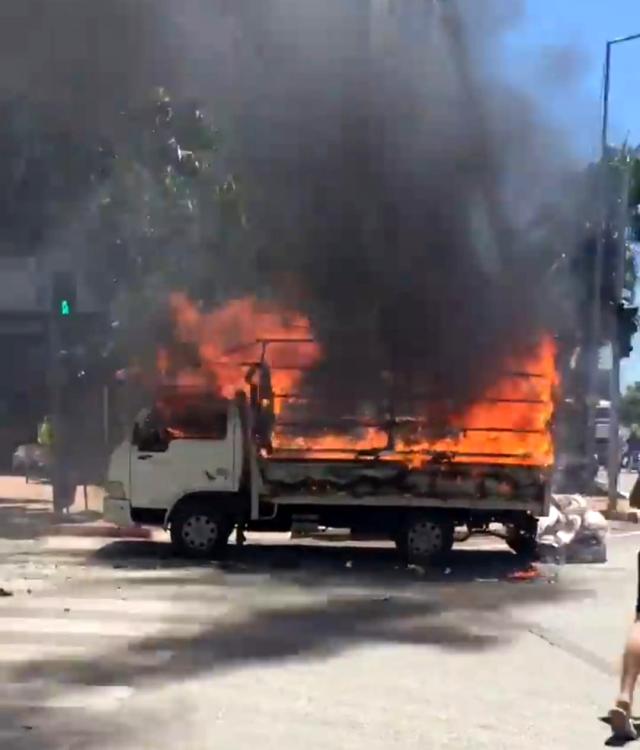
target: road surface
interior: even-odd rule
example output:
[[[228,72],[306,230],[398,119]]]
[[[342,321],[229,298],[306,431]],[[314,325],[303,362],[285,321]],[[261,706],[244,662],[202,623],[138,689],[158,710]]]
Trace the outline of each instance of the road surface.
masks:
[[[636,551],[640,543],[637,527],[616,524],[609,543],[609,564],[544,569],[541,579],[514,583],[508,575],[517,569],[513,556],[493,540],[479,540],[457,550],[447,568],[426,574],[398,567],[392,550],[370,546],[293,544],[278,536],[231,553],[225,564],[185,564],[173,558],[165,540],[133,541],[53,534],[55,529],[41,522],[48,511],[40,498],[0,501],[0,585],[12,596],[0,597],[0,746],[5,750],[127,750],[296,749],[422,750],[429,748],[536,750],[543,746],[570,750],[601,746],[609,734],[601,720],[615,692],[618,656],[634,605]]]

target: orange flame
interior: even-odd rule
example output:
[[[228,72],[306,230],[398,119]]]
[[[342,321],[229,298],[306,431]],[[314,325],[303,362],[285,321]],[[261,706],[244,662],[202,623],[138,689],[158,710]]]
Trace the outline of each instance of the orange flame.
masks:
[[[395,444],[385,452],[389,436],[384,429],[366,427],[358,437],[336,433],[304,438],[276,430],[275,446],[282,452],[307,453],[317,458],[347,458],[364,451],[385,451],[382,457],[403,460],[413,466],[418,466],[439,454],[448,459],[473,463],[491,463],[548,466],[554,462],[554,452],[551,428],[555,391],[558,381],[555,365],[555,345],[551,337],[545,337],[530,358],[521,363],[514,361],[507,363],[510,373],[505,375],[489,389],[483,398],[455,420],[450,427],[455,436],[433,440],[420,437],[420,422],[419,417],[399,419]]]
[[[554,452],[551,425],[554,407],[554,399],[558,380],[555,363],[556,353],[555,343],[551,337],[544,337],[531,356],[523,362],[511,361],[506,364],[510,374],[505,374],[485,395],[483,399],[471,407],[459,420],[460,435],[455,439],[440,440],[433,443],[409,444],[402,445],[402,450],[442,452],[454,452],[462,459],[472,462],[491,460],[500,463],[513,463],[546,466],[553,464]]]
[[[398,419],[392,430],[395,439],[389,441],[389,432],[381,427],[364,425],[352,432],[322,432],[309,438],[294,434],[276,423],[273,444],[277,453],[318,458],[353,458],[356,454],[379,453],[382,458],[400,459],[412,466],[418,466],[441,453],[452,461],[547,466],[553,464],[554,454],[551,427],[555,391],[558,381],[555,363],[555,345],[551,336],[545,336],[528,358],[505,363],[505,374],[466,412],[458,415],[451,426],[451,437],[435,439],[428,437],[425,415],[414,414]],[[277,414],[284,410],[298,390],[305,371],[322,359],[321,347],[313,340],[310,322],[304,316],[249,298],[237,299],[212,312],[203,313],[185,295],[176,293],[170,299],[179,340],[197,347],[200,369],[181,367],[173,374],[168,352],[162,350],[158,356],[158,370],[179,385],[211,385],[223,396],[232,397],[237,390],[245,387],[245,375],[249,364],[265,359],[270,364],[273,390],[276,395]],[[271,340],[266,349],[264,340]]]
[[[269,345],[270,357],[282,364],[272,372],[273,389],[277,393],[292,393],[297,389],[304,371],[320,360],[320,347],[312,340],[310,322],[301,314],[281,310],[252,298],[236,299],[209,313],[202,313],[183,293],[173,293],[169,299],[180,341],[197,346],[200,368],[182,367],[172,374],[168,352],[163,349],[158,353],[158,370],[164,377],[171,377],[175,385],[194,386],[213,385],[221,395],[231,399],[237,390],[245,387],[245,375],[249,364],[259,362],[262,356],[263,340],[277,340]]]

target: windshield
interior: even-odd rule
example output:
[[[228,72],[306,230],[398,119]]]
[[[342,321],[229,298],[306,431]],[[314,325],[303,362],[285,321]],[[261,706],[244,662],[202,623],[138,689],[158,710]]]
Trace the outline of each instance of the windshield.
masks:
[[[173,396],[164,398],[156,403],[154,413],[158,421],[172,439],[205,439],[224,440],[227,434],[227,426],[228,418],[226,402],[213,399],[204,400],[196,397]]]

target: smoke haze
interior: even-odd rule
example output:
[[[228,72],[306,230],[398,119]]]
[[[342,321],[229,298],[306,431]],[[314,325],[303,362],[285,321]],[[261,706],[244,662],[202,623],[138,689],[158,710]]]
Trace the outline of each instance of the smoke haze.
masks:
[[[239,0],[88,3],[84,0],[4,0],[0,30],[0,90],[53,103],[72,126],[115,130],[119,108],[143,100],[152,85],[165,84],[176,97],[198,95],[226,125],[230,149],[229,161],[247,190],[252,263],[228,261],[218,272],[223,287],[269,297],[308,316],[325,352],[324,364],[309,376],[306,385],[338,414],[353,409],[360,400],[380,401],[389,386],[382,373],[392,370],[397,384],[418,387],[455,414],[477,399],[513,356],[527,353],[544,330],[553,329],[555,305],[545,275],[571,231],[555,206],[557,181],[565,166],[562,142],[521,92],[514,91],[496,73],[503,36],[519,16],[521,3],[439,0]],[[544,210],[548,234],[535,222]]]
[[[496,46],[512,18],[494,12],[494,3],[407,2],[391,4],[394,12],[386,12],[385,3],[317,3],[276,0],[262,4],[264,17],[244,19],[244,55],[238,55],[235,82],[243,96],[236,126],[247,180],[263,189],[250,212],[260,237],[260,269],[278,284],[273,293],[308,315],[325,351],[325,361],[305,383],[320,399],[322,414],[351,412],[361,400],[379,402],[389,387],[382,373],[391,370],[400,393],[418,389],[442,406],[444,419],[478,399],[515,355],[526,355],[542,331],[554,329],[554,302],[545,276],[567,231],[554,222],[553,234],[532,233],[542,208],[556,216],[550,193],[564,165],[557,135],[545,125],[524,96],[508,88],[495,74]]]

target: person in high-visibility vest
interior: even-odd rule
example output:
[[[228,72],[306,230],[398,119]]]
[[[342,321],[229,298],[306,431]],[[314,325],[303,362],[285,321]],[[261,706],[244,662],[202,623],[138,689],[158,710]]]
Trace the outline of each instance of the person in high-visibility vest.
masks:
[[[37,443],[44,447],[51,447],[53,444],[53,428],[51,418],[47,415],[46,415],[38,428]]]

